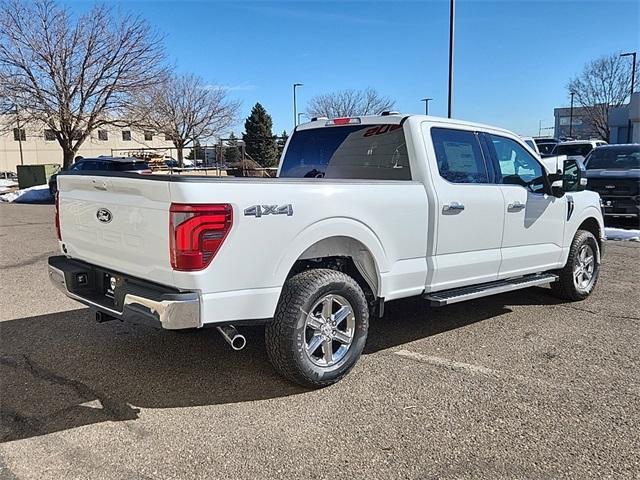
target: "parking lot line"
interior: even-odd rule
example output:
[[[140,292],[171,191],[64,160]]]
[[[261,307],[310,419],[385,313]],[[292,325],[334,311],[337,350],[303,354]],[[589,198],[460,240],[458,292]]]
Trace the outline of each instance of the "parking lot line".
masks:
[[[483,366],[476,365],[459,362],[439,357],[426,355],[402,349],[398,351],[392,352],[396,355],[414,360],[420,362],[435,366],[442,367],[452,370],[467,373],[496,377],[498,376],[498,372]]]

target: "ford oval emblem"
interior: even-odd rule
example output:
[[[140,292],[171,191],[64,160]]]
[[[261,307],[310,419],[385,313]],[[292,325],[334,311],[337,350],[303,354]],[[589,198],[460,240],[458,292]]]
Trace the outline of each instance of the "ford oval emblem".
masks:
[[[96,218],[101,222],[105,223],[109,223],[112,219],[112,214],[108,209],[104,208],[101,208],[97,210],[96,214]]]

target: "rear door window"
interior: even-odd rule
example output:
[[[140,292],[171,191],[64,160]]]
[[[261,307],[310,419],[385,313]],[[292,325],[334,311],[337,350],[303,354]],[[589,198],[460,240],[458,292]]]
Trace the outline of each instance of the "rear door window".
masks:
[[[451,183],[489,183],[489,175],[477,135],[473,132],[469,131],[440,128],[431,128],[431,135],[436,155],[436,159],[440,176]]]
[[[299,178],[366,179],[383,180],[412,180],[404,132],[402,125],[394,124],[368,125],[354,125],[301,130],[294,133],[290,141],[281,166],[280,177]]]

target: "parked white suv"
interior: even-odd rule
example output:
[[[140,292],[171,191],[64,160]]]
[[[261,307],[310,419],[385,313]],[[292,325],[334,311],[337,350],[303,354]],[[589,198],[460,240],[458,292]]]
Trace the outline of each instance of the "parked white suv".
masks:
[[[94,172],[60,173],[56,220],[62,255],[49,258],[49,273],[53,282],[69,296],[96,310],[102,318],[146,318],[170,330],[217,326],[234,348],[241,348],[245,341],[235,328],[245,323],[265,323],[267,352],[275,368],[286,377],[307,386],[320,387],[336,382],[353,367],[365,346],[370,316],[383,314],[385,301],[417,295],[438,306],[536,285],[551,284],[553,292],[568,301],[587,298],[596,285],[602,253],[604,230],[598,194],[584,190],[585,178],[578,161],[546,161],[549,172],[517,135],[498,128],[447,119],[396,114],[355,118],[319,119],[297,127],[287,144],[275,179],[193,177]]]
[[[554,149],[553,154],[558,156],[565,155],[570,159],[578,159],[583,161],[592,150],[602,145],[607,145],[607,142],[600,140],[574,140],[572,141],[567,141],[559,143]]]

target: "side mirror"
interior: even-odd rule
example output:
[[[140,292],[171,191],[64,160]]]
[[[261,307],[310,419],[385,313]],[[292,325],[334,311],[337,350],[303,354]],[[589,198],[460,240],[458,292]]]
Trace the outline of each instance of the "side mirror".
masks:
[[[564,176],[562,171],[558,169],[557,173],[549,174],[547,176],[550,186],[550,194],[558,198],[562,198],[565,193],[563,186],[563,180]]]
[[[564,161],[562,179],[562,188],[564,192],[576,192],[586,190],[587,182],[586,170],[582,161],[577,159],[569,159]]]

